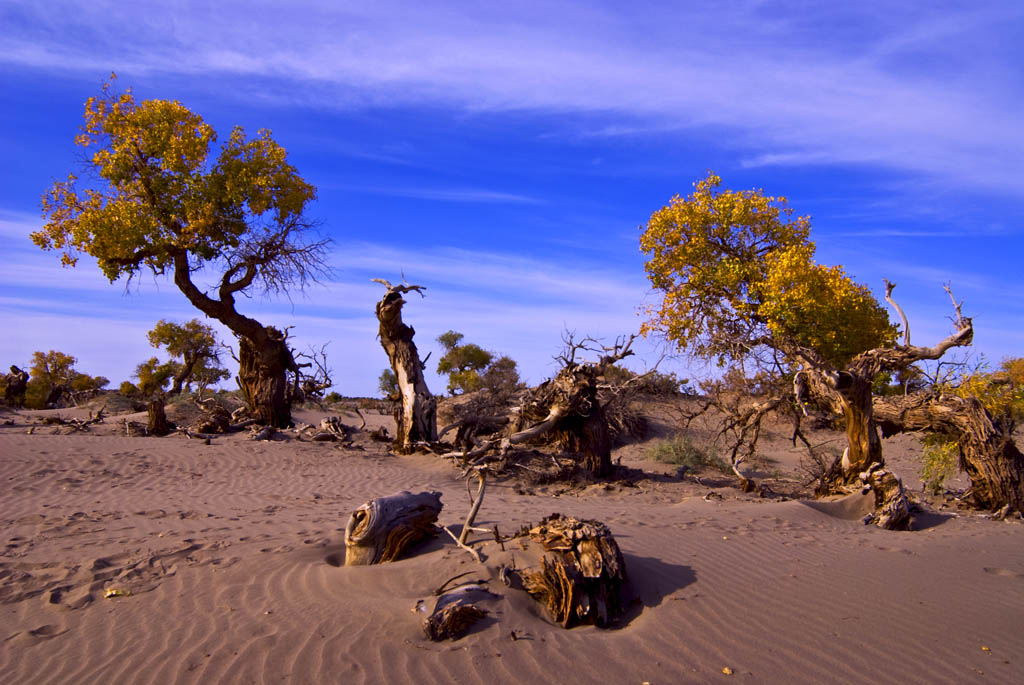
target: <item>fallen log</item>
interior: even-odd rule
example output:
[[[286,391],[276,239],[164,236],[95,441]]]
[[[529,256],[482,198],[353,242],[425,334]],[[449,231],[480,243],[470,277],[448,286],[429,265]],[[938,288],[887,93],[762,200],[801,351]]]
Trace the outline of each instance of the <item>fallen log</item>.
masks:
[[[591,623],[600,626],[608,626],[620,616],[623,608],[620,593],[626,574],[624,559],[609,529],[601,522],[565,517],[556,513],[544,519],[536,526],[520,533],[542,546],[545,552],[539,569],[520,569],[515,571],[526,591],[547,608],[553,620],[566,628],[579,624]]]
[[[353,512],[347,524],[345,533],[346,553],[345,565],[350,566],[383,563],[396,560],[413,544],[437,533],[439,528],[435,525],[442,508],[440,492],[423,492],[415,494],[404,491],[394,495],[372,499]]]

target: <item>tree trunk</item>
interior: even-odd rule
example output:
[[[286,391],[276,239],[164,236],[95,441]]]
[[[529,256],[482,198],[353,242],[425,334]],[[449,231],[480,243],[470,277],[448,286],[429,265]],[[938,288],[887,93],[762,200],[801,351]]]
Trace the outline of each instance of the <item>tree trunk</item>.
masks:
[[[376,306],[376,313],[379,323],[379,335],[382,346],[388,357],[399,387],[400,399],[396,414],[397,432],[393,447],[397,452],[407,454],[415,450],[418,443],[432,443],[437,441],[436,399],[431,395],[423,376],[424,365],[413,341],[414,329],[402,322],[401,310],[406,301],[402,298],[402,294],[411,290],[420,290],[421,286],[392,286],[387,283],[388,291]]]
[[[435,535],[438,529],[435,524],[442,508],[440,492],[423,492],[415,494],[404,491],[398,494],[371,500],[352,513],[345,530],[346,553],[345,566],[368,565],[393,561],[399,558],[408,547],[425,538]]]
[[[938,395],[926,391],[904,396],[874,398],[874,410],[884,434],[889,435],[902,432],[923,431],[945,434],[956,440],[960,449],[961,467],[971,480],[972,486],[965,499],[980,509],[999,510],[1007,506],[1019,512],[1024,511],[1024,457],[1012,437],[1013,421],[993,417],[977,399]]]
[[[524,569],[517,572],[525,590],[546,607],[554,621],[566,628],[582,623],[590,623],[607,627],[621,615],[623,606],[620,594],[621,586],[626,578],[625,562],[617,544],[607,527],[601,522],[564,517],[556,513],[542,520],[539,524],[528,531],[529,538],[542,546],[545,552],[539,569]]]
[[[166,418],[165,409],[165,397],[160,395],[150,399],[147,405],[148,420],[147,425],[147,431],[149,435],[156,436],[166,436],[171,430]]]
[[[267,334],[263,340],[254,341],[244,336],[239,336],[239,384],[245,395],[251,417],[259,423],[277,428],[292,427],[290,399],[288,392],[287,372],[294,369],[295,363],[282,333],[272,327],[266,327]]]
[[[875,499],[875,511],[866,521],[887,529],[906,529],[910,523],[910,506],[900,479],[885,467],[879,430],[874,419],[871,387],[872,369],[859,374],[855,367],[850,370],[830,375],[815,370],[805,370],[808,388],[816,399],[844,416],[848,447],[823,475],[815,491],[818,496],[846,493],[859,486],[868,487],[873,491]]]

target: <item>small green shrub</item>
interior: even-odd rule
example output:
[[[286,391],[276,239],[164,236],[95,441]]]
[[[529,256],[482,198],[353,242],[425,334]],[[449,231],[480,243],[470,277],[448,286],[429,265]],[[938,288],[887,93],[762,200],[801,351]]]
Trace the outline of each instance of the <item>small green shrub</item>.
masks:
[[[959,465],[959,447],[956,441],[940,435],[929,435],[922,440],[923,450],[923,465],[921,478],[924,484],[925,491],[933,495],[938,495],[944,492],[946,481],[955,476]]]
[[[687,467],[693,470],[699,470],[705,468],[712,468],[725,473],[732,473],[727,463],[710,448],[702,448],[694,444],[688,437],[678,433],[648,449],[648,456],[657,461]]]

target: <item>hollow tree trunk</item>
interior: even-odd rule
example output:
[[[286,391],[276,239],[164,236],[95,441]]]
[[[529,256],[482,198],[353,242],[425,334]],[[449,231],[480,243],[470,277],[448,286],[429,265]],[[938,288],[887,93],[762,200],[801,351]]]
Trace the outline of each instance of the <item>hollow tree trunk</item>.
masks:
[[[291,427],[290,400],[288,393],[287,372],[294,369],[295,363],[282,333],[271,327],[266,327],[267,334],[262,340],[254,341],[244,336],[239,336],[239,370],[238,381],[246,397],[250,415],[260,423],[277,428]]]
[[[902,432],[927,431],[948,435],[957,441],[960,450],[961,466],[971,480],[972,486],[965,500],[982,509],[999,510],[1007,506],[1019,512],[1024,510],[1024,457],[1012,437],[1012,421],[992,416],[977,399],[935,395],[929,392],[920,392],[905,396],[874,398],[874,411],[884,434],[889,435]]]
[[[399,558],[406,549],[415,543],[436,533],[438,529],[435,524],[442,508],[440,492],[423,492],[414,494],[404,491],[398,494],[371,500],[352,513],[345,530],[346,553],[345,566],[369,565],[393,561]]]
[[[431,443],[437,441],[436,398],[431,395],[423,376],[424,364],[421,360],[413,340],[415,330],[402,322],[401,310],[406,301],[402,298],[402,294],[411,290],[420,290],[420,286],[392,286],[386,283],[388,291],[376,306],[376,313],[379,323],[379,335],[381,344],[387,355],[396,378],[401,398],[396,413],[397,432],[393,448],[400,453],[414,452],[418,443]]]

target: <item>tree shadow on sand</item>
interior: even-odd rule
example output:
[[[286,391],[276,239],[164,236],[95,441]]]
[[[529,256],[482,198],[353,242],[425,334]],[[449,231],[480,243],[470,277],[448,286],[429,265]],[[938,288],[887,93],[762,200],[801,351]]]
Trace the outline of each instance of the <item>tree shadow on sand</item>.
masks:
[[[697,578],[693,569],[687,565],[671,564],[656,558],[623,553],[627,574],[627,578],[622,588],[622,598],[625,605],[623,613],[615,627],[621,629],[626,627],[645,610],[661,605],[665,598],[695,582]]]

